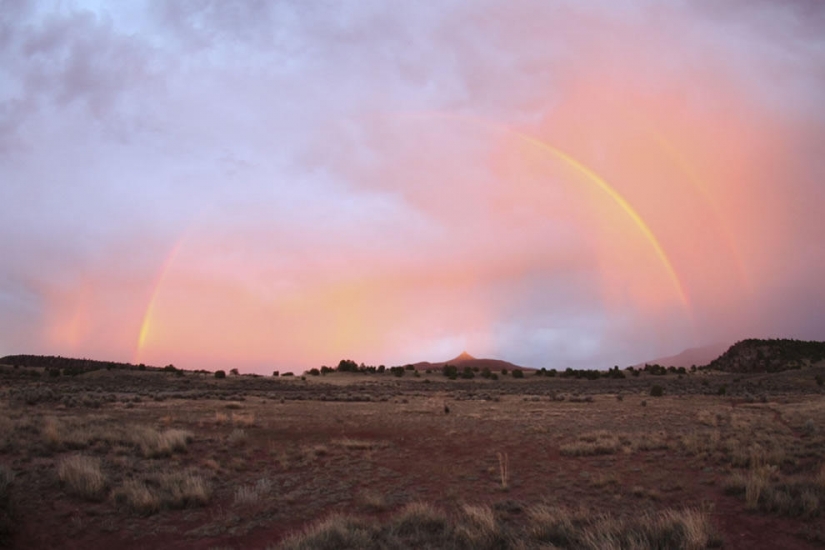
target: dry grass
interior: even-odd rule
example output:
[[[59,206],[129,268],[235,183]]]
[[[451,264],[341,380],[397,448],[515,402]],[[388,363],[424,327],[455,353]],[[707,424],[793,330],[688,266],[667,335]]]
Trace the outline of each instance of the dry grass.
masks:
[[[109,419],[105,417],[67,418],[59,418],[48,416],[43,419],[40,428],[40,434],[43,441],[49,449],[54,450],[70,449],[75,450],[81,450],[99,442],[109,445],[127,443],[129,439],[128,432],[123,426],[113,425]]]
[[[392,519],[388,527],[389,535],[395,539],[406,540],[423,540],[440,537],[447,532],[448,524],[445,515],[431,505],[421,502],[414,502],[406,505]]]
[[[199,507],[209,503],[211,492],[208,485],[202,477],[193,471],[177,471],[150,476],[143,480],[128,480],[112,492],[115,503],[124,505],[132,511],[141,515],[151,515],[165,508],[173,509]]]
[[[202,506],[209,502],[211,494],[209,486],[201,476],[192,471],[182,471],[163,474],[157,478],[158,488],[162,497],[162,502],[172,508],[182,508]]]
[[[113,492],[113,497],[116,503],[125,505],[131,510],[142,515],[149,515],[159,511],[162,503],[160,496],[149,488],[144,481],[127,480],[124,484]]]
[[[560,446],[560,450],[561,454],[569,456],[587,456],[611,454],[618,452],[622,447],[624,442],[616,435],[603,430],[584,434],[578,437],[577,441]],[[629,447],[629,440],[627,444]]]
[[[144,457],[151,458],[167,457],[176,452],[185,452],[188,444],[193,439],[193,435],[190,431],[175,429],[170,429],[160,432],[151,428],[141,428],[134,431],[133,441],[139,448]]]
[[[237,505],[251,505],[256,504],[269,495],[272,490],[272,482],[267,478],[261,478],[253,485],[247,485],[239,487],[235,490],[234,497],[234,503]]]
[[[605,515],[593,514],[583,509],[571,510],[563,507],[540,505],[528,510],[532,539],[558,547],[603,550],[634,548],[702,549],[717,544],[718,540],[707,513],[691,509],[679,511],[669,510],[628,518],[617,518]]]
[[[373,537],[374,529],[370,523],[351,517],[340,515],[333,515],[311,526],[304,531],[289,538],[276,548],[287,550],[328,550],[351,549],[367,549],[376,547]]]
[[[505,536],[499,526],[492,509],[488,506],[465,505],[462,508],[462,513],[454,526],[456,538],[470,548],[489,548],[499,546],[506,542]]]
[[[58,465],[58,476],[68,492],[76,496],[89,500],[101,500],[106,486],[106,478],[101,470],[99,459],[81,455],[72,455],[61,460]]]
[[[821,516],[825,494],[825,485],[820,481],[821,470],[814,473],[813,477],[787,479],[780,475],[775,465],[753,464],[747,473],[735,472],[726,480],[725,489],[726,493],[742,496],[745,501],[745,506],[747,510],[768,512],[784,516],[810,518]]]
[[[231,417],[232,423],[236,426],[251,427],[256,425],[256,417],[254,413],[248,413],[244,414],[238,413],[232,413]]]
[[[293,550],[352,548],[367,549],[390,548],[463,548],[484,549],[544,547],[594,550],[666,548],[671,549],[699,550],[721,544],[706,512],[690,509],[678,511],[670,510],[625,518],[590,513],[584,509],[572,510],[562,507],[539,505],[528,509],[528,531],[522,535],[502,523],[489,506],[464,505],[455,514],[448,514],[422,503],[412,503],[384,523],[335,514],[283,542],[278,548]]]
[[[693,431],[683,434],[679,437],[679,441],[685,454],[692,456],[702,453],[713,453],[719,446],[720,434],[718,430],[711,431],[705,430],[703,431]]]

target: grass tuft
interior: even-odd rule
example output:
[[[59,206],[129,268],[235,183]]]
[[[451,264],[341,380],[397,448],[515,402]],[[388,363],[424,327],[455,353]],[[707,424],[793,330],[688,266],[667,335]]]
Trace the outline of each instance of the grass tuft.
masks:
[[[272,489],[272,484],[270,480],[266,478],[261,478],[253,485],[247,485],[236,488],[234,495],[234,501],[236,505],[253,505],[258,503],[270,493]]]
[[[144,481],[128,480],[120,487],[113,492],[113,497],[116,503],[125,505],[134,512],[143,515],[150,515],[158,511],[161,507],[162,501],[159,495],[148,487]]]
[[[58,465],[58,476],[68,492],[76,496],[89,500],[101,500],[106,484],[106,479],[100,468],[100,462],[97,458],[80,455],[73,455],[62,460]]]
[[[143,456],[147,458],[158,458],[171,456],[174,452],[185,452],[193,437],[191,432],[185,430],[175,429],[170,429],[160,432],[152,428],[143,427],[135,431],[133,438],[134,443],[138,446]]]

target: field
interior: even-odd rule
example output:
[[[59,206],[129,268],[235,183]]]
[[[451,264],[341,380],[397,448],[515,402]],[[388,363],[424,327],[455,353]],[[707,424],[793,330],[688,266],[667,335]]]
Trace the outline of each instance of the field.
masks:
[[[72,376],[51,376],[34,368],[0,367],[0,545],[18,548],[194,548],[199,549],[286,548],[819,548],[825,545],[825,392],[820,384],[824,366],[771,374],[737,375],[714,373],[580,380],[542,377],[448,380],[439,373],[375,374],[334,373],[303,378],[232,376],[219,380],[208,374],[103,370]]]

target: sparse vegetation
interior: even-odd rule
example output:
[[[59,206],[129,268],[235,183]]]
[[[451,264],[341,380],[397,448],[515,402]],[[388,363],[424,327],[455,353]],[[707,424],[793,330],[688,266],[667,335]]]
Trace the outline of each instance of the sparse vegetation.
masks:
[[[0,479],[15,480],[0,486],[0,542],[21,521],[42,524],[46,545],[103,543],[117,547],[123,534],[112,526],[126,524],[133,543],[155,546],[166,536],[213,538],[241,548],[278,521],[272,548],[350,543],[369,547],[531,548],[669,547],[696,548],[718,545],[721,536],[737,537],[717,515],[711,504],[726,493],[739,500],[725,500],[725,515],[782,515],[779,531],[754,534],[767,543],[798,536],[815,537],[825,500],[825,431],[821,428],[825,412],[815,377],[825,374],[821,365],[757,375],[696,369],[695,374],[668,367],[599,371],[536,371],[517,381],[488,367],[458,363],[454,379],[408,366],[376,368],[352,361],[339,368],[323,367],[307,381],[245,374],[215,380],[213,373],[164,368],[100,369],[53,377],[43,366],[0,367]],[[13,545],[32,548],[30,525],[16,532]],[[61,515],[44,513],[36,504],[41,498],[53,503]],[[317,520],[331,510],[358,512],[364,516],[328,516],[328,522]],[[710,517],[723,531],[722,536],[704,529]],[[685,503],[686,510],[668,510],[673,502]],[[29,369],[42,369],[42,377],[29,376]],[[422,497],[445,508],[415,501]],[[726,399],[713,395],[725,386]]]
[[[506,524],[490,507],[465,504],[453,513],[449,514],[422,503],[413,503],[384,523],[351,516],[334,515],[319,522],[287,540],[277,548],[285,550],[356,548],[370,549],[385,548],[467,548],[490,549],[518,547],[514,542],[527,538],[528,548],[551,544],[553,548],[567,548],[601,550],[608,548],[661,548],[698,550],[722,545],[706,513],[695,509],[670,510],[633,517],[620,517],[593,513],[584,509],[572,510],[560,506],[539,505],[528,509],[527,537],[522,537],[514,526]]]

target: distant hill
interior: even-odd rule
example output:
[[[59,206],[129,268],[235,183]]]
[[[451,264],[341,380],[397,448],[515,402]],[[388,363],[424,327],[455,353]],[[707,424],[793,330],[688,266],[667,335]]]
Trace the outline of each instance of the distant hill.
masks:
[[[464,351],[458,356],[450,360],[438,362],[420,362],[413,365],[416,370],[438,370],[447,364],[453,365],[462,369],[469,367],[473,369],[478,368],[480,371],[487,367],[491,371],[500,371],[505,368],[509,371],[516,370],[532,370],[526,367],[519,366],[503,360],[492,359],[476,358]]]
[[[736,343],[720,356],[708,363],[707,368],[720,371],[749,373],[758,372],[777,372],[805,367],[825,360],[825,342],[784,339],[748,339]]]
[[[634,367],[643,368],[646,364],[653,365],[659,365],[667,367],[671,366],[688,368],[694,365],[706,365],[724,353],[731,345],[727,343],[716,343],[705,346],[690,348],[683,351],[678,354],[647,361],[634,365]]]
[[[50,369],[62,369],[68,373],[75,374],[104,369],[110,370],[114,369],[125,370],[162,370],[157,367],[110,361],[103,361],[88,359],[69,358],[60,356],[22,355],[11,355],[0,358],[0,364],[22,367],[34,367]]]

